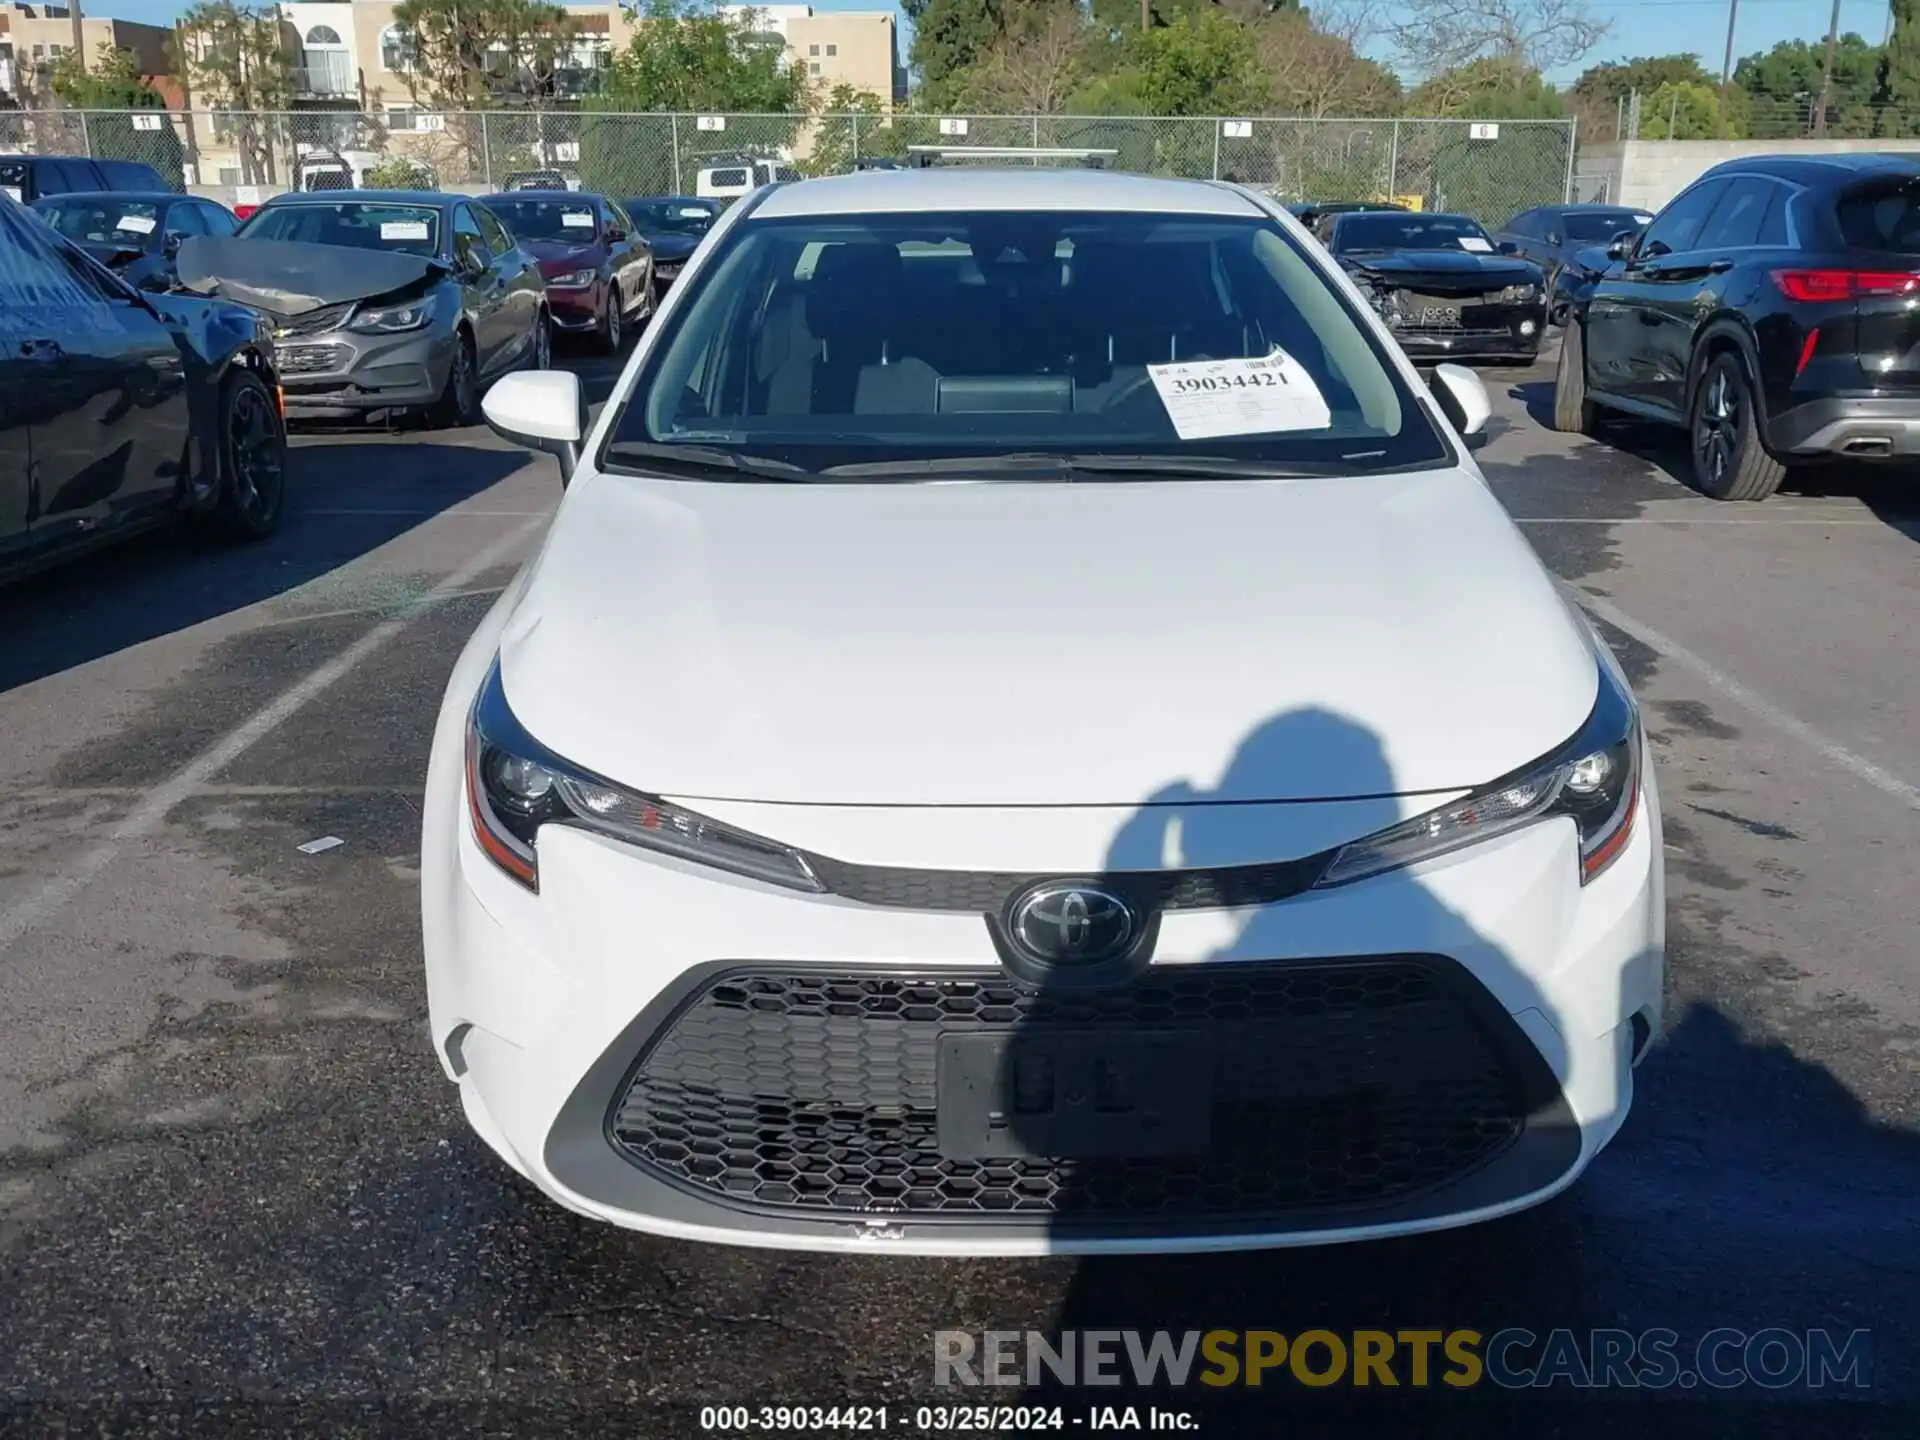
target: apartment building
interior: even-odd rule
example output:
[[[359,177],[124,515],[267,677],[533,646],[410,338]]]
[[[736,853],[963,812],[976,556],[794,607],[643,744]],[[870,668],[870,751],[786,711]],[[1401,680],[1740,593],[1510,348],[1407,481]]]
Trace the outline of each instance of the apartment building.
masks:
[[[782,44],[789,64],[802,67],[822,99],[842,83],[875,96],[886,106],[905,103],[907,74],[901,63],[895,14],[890,11],[826,11],[807,4],[771,4],[759,6],[733,5],[722,8],[731,15],[750,16],[757,30]]]
[[[0,5],[0,89],[22,106],[43,100],[47,93],[47,77],[52,65],[67,54],[73,44],[72,13],[64,6],[12,2]],[[83,16],[81,24],[85,53],[90,64],[103,44],[135,53],[143,75],[158,79],[169,76],[169,28],[114,19]],[[162,84],[163,94],[171,88]]]

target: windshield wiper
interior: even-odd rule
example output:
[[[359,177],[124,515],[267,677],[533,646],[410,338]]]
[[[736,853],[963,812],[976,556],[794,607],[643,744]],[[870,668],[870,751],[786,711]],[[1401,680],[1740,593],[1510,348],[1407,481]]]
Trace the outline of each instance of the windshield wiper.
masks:
[[[826,480],[901,477],[1029,474],[1036,478],[1072,479],[1116,476],[1146,479],[1169,477],[1296,478],[1342,473],[1354,463],[1383,455],[1384,451],[1370,450],[1343,455],[1336,461],[1283,462],[1229,457],[1139,454],[1061,453],[1038,452],[866,462],[828,467],[818,473]]]
[[[778,459],[709,446],[628,441],[614,441],[606,448],[605,457],[609,464],[624,463],[645,470],[690,473],[704,477],[729,479],[744,478],[800,483],[816,478],[816,472]]]

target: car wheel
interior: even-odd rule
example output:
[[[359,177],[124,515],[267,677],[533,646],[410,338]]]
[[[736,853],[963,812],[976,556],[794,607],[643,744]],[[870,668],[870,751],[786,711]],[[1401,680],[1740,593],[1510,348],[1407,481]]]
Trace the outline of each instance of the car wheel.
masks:
[[[1564,329],[1556,373],[1553,418],[1554,429],[1564,433],[1591,434],[1596,427],[1599,406],[1587,396],[1583,326],[1570,315]]]
[[[472,338],[464,329],[457,336],[455,350],[441,396],[434,408],[434,423],[443,428],[466,427],[478,422],[478,392],[477,365]]]
[[[544,308],[537,312],[530,351],[529,368],[536,371],[550,370],[552,363],[552,331],[549,314]]]
[[[624,339],[624,317],[622,311],[622,299],[617,286],[610,286],[602,318],[599,336],[600,349],[609,354],[618,354]]]
[[[1759,501],[1774,493],[1785,476],[1785,466],[1766,452],[1760,437],[1752,392],[1737,354],[1723,350],[1710,358],[1694,392],[1689,428],[1695,483],[1703,493],[1720,500]]]
[[[219,493],[214,516],[220,531],[236,539],[257,540],[271,535],[278,528],[284,504],[287,441],[285,427],[276,400],[262,379],[249,369],[237,368],[224,378],[220,392],[216,438]]]

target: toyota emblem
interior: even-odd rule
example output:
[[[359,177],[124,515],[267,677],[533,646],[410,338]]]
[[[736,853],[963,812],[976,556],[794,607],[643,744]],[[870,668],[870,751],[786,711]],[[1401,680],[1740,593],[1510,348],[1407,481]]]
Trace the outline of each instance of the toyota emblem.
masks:
[[[1039,885],[1019,897],[1011,907],[1009,929],[1020,947],[1036,959],[1055,965],[1095,964],[1125,954],[1136,938],[1139,927],[1134,908],[1123,898],[1097,886],[1066,882]]]

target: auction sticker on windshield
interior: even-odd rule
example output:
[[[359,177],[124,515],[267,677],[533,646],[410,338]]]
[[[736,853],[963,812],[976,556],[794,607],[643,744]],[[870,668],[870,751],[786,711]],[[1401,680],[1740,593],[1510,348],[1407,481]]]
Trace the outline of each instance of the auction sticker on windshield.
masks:
[[[1485,239],[1478,236],[1460,236],[1457,241],[1461,248],[1476,253],[1490,253],[1494,247]]]
[[[119,230],[146,235],[152,233],[156,227],[156,221],[151,217],[135,215],[124,215],[119,218],[115,228]]]
[[[1147,370],[1179,437],[1184,440],[1328,428],[1332,414],[1316,383],[1293,358],[1278,350],[1267,356],[1149,365]]]
[[[429,228],[427,222],[423,220],[393,221],[381,222],[380,231],[381,239],[387,241],[426,241],[429,237]]]
[[[569,228],[584,228],[591,229],[594,225],[594,218],[591,212],[575,212],[570,211],[562,213],[562,225]]]

